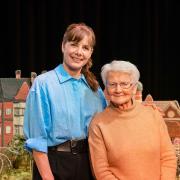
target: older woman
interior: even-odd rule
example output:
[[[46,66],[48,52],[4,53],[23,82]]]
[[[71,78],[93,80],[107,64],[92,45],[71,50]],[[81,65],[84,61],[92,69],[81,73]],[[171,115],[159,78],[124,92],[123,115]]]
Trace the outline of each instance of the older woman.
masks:
[[[167,128],[158,110],[155,110],[151,107],[146,107],[135,101],[133,97],[136,91],[137,85],[140,75],[140,74],[136,66],[129,62],[123,61],[112,61],[111,63],[103,66],[101,74],[107,96],[110,103],[108,107],[103,112],[96,114],[96,115],[91,122],[89,130],[89,142],[92,166],[97,180],[112,180],[116,179],[123,180],[175,180],[176,170],[176,156],[168,134]]]

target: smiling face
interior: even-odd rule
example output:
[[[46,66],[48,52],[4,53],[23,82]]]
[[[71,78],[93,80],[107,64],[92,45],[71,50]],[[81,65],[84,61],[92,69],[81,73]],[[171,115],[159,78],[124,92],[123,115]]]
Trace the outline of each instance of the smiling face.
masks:
[[[137,88],[136,84],[133,84],[132,82],[131,75],[128,73],[116,71],[109,71],[107,74],[107,80],[105,90],[107,94],[108,100],[120,108],[125,109],[126,109],[132,106],[132,100],[133,96],[135,93]]]
[[[66,70],[70,75],[75,76],[79,76],[81,72],[82,67],[86,64],[91,57],[93,50],[91,46],[90,47],[89,39],[87,35],[85,35],[83,39],[78,42],[74,41],[68,41],[63,44],[62,43],[63,61],[63,65]]]

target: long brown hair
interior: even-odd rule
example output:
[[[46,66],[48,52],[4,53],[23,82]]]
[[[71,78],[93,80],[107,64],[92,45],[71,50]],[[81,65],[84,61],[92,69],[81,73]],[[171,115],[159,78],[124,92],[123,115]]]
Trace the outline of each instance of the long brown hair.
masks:
[[[63,37],[63,44],[70,41],[79,42],[83,39],[86,34],[89,38],[89,43],[92,49],[95,45],[96,41],[95,39],[95,35],[93,29],[85,24],[86,23],[74,23],[70,25],[69,25],[66,30]],[[97,91],[99,84],[96,79],[95,75],[90,71],[90,69],[92,66],[92,59],[90,58],[88,62],[83,66],[81,71],[84,75],[89,85],[93,91]]]

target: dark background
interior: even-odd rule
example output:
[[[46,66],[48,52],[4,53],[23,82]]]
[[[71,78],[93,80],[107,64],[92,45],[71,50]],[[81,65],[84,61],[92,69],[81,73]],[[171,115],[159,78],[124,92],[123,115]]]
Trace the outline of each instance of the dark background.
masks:
[[[112,0],[7,0],[0,5],[1,15],[1,45],[0,58],[1,62],[0,69],[0,77],[15,77],[15,69],[21,69],[22,77],[30,77],[30,72],[35,71],[38,75],[43,70],[49,70],[57,66],[62,60],[60,45],[64,31],[69,24],[75,22],[84,22],[93,28],[96,34],[97,42],[93,56],[94,64],[92,70],[97,77],[103,89],[103,86],[100,77],[100,69],[102,65],[115,59],[121,59],[129,61],[136,64],[141,73],[141,81],[144,87],[143,94],[143,98],[149,93],[157,100],[180,100],[179,95],[180,91],[179,80],[179,63],[180,55],[179,34],[180,32],[178,27],[180,22],[178,15],[180,10],[179,1],[167,0]]]

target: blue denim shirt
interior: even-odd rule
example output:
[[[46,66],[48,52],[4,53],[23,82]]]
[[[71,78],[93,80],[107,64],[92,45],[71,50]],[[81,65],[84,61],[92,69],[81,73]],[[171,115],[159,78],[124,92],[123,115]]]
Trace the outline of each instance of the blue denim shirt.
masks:
[[[103,111],[106,106],[106,101],[103,93],[100,87],[97,92],[93,92],[89,86],[83,74],[79,79],[75,79],[66,72],[61,64],[53,70],[43,74],[39,75],[35,80],[30,90],[26,101],[26,105],[24,121],[24,134],[26,139],[25,146],[30,152],[33,149],[43,152],[47,152],[47,147],[56,145],[64,142],[70,139],[79,139],[86,138],[88,133],[88,127],[91,120],[95,113]]]

